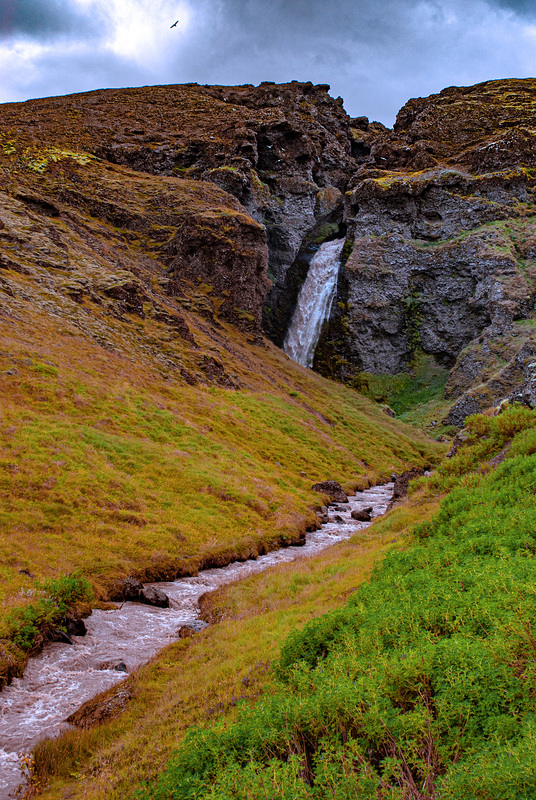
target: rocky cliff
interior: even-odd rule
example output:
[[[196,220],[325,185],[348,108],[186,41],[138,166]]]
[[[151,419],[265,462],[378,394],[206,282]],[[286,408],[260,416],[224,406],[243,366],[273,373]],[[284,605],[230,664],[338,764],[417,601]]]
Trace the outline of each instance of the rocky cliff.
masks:
[[[301,83],[230,87],[188,85],[102,91],[0,106],[0,271],[5,313],[15,315],[30,293],[74,318],[90,305],[114,315],[148,316],[192,340],[185,315],[193,309],[217,325],[220,319],[259,331],[259,325],[280,346],[314,251],[325,239],[346,237],[337,301],[318,347],[315,369],[359,388],[374,374],[410,375],[421,356],[445,375],[448,423],[461,424],[466,414],[495,403],[532,376],[536,251],[534,122],[536,80],[491,81],[474,87],[448,89],[429,98],[410,100],[398,115],[393,131],[363,117],[351,119],[325,86]],[[182,365],[177,371],[189,380],[196,371]]]
[[[509,80],[489,82],[468,88],[450,88],[428,98],[412,100],[399,112],[393,132],[361,119],[352,126],[353,151],[361,165],[348,182],[344,215],[351,249],[341,284],[339,310],[324,337],[335,341],[323,343],[324,369],[328,352],[333,372],[347,381],[355,369],[374,374],[410,372],[419,353],[430,357],[435,365],[449,371],[445,397],[452,402],[445,421],[460,425],[467,414],[500,402],[516,384],[532,377],[533,325],[536,286],[534,192],[536,185],[535,113],[536,80]]]

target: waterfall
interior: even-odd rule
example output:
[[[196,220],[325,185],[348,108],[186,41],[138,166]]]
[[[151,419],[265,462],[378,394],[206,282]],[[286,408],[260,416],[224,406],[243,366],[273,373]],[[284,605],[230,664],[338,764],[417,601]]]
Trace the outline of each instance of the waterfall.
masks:
[[[312,367],[313,359],[323,323],[329,316],[335,295],[340,261],[340,256],[344,243],[344,238],[323,243],[319,248],[311,262],[306,279],[300,291],[292,320],[284,340],[283,349],[296,362],[307,367]]]

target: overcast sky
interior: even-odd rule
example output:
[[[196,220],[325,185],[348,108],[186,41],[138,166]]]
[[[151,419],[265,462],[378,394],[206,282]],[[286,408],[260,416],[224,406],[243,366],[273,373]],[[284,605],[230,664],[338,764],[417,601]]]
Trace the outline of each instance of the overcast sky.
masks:
[[[188,82],[230,84],[296,80],[330,84],[333,96],[342,95],[349,115],[364,115],[392,126],[397,111],[410,97],[424,96],[450,85],[466,85],[494,78],[535,76],[536,72],[536,3],[524,0],[338,0],[195,0],[0,0],[0,102],[83,91],[97,88]]]

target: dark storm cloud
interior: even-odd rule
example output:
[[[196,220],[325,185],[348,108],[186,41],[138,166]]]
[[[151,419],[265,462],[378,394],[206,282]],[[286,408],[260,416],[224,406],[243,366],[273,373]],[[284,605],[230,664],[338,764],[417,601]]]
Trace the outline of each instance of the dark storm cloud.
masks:
[[[332,4],[317,0],[197,0],[194,26],[175,57],[176,74],[184,75],[183,80],[220,83],[302,80],[331,84],[333,95],[341,94],[351,115],[365,114],[392,124],[395,112],[411,97],[426,95],[453,84],[470,84],[485,80],[526,74],[527,51],[532,54],[534,48],[517,41],[522,23],[526,23],[530,10],[521,0],[449,0],[343,0]]]
[[[0,36],[4,38],[8,37],[25,36],[39,40],[45,40],[58,36],[71,35],[85,37],[95,33],[95,20],[75,7],[71,0],[0,0]]]
[[[424,96],[452,84],[465,85],[502,77],[521,77],[536,72],[536,39],[528,25],[536,19],[536,10],[528,0],[338,0],[330,5],[324,0],[131,0],[128,8],[114,0],[93,0],[84,14],[75,0],[1,0],[3,37],[12,48],[4,57],[11,74],[0,88],[6,100],[110,86],[191,82],[228,84],[299,80],[331,84],[333,95],[341,95],[351,116],[365,114],[391,125],[397,110],[412,96]],[[186,27],[169,31],[169,25],[181,14],[180,3],[188,8]],[[17,42],[47,43],[38,53],[26,56]],[[19,59],[17,69],[11,66],[14,59]],[[151,34],[145,41],[144,30]]]

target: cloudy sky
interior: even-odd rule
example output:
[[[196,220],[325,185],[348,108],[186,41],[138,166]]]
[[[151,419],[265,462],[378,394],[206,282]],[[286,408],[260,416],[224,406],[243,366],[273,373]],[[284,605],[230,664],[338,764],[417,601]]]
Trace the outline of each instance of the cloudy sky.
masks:
[[[341,95],[351,116],[365,115],[391,125],[397,111],[409,97],[424,96],[450,85],[465,85],[501,77],[536,76],[536,5],[529,0],[313,0],[0,0],[0,103],[107,87],[190,82],[228,84],[299,80],[330,84],[333,96]]]

